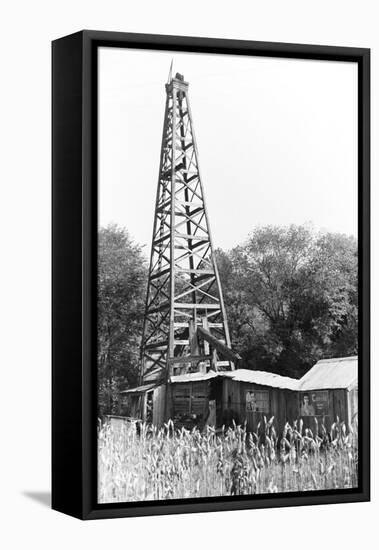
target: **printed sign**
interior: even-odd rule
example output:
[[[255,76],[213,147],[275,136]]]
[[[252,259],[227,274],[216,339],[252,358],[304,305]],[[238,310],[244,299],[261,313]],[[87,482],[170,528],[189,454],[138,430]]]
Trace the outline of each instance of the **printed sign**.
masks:
[[[312,392],[303,393],[300,398],[300,416],[306,417],[309,416],[321,416],[328,415],[329,405],[329,396],[328,391],[314,391]]]
[[[252,412],[269,413],[269,391],[254,391],[246,390],[246,412]]]

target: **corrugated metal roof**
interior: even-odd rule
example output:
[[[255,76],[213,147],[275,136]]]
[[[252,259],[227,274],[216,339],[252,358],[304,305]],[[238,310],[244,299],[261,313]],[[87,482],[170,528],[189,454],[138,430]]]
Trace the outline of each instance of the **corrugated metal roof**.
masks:
[[[171,383],[177,383],[190,382],[203,381],[211,379],[216,377],[220,375],[220,373],[214,371],[210,371],[207,373],[200,373],[198,372],[179,375],[173,376],[172,375],[170,379]]]
[[[238,369],[234,371],[224,372],[221,374],[230,378],[236,381],[250,383],[284,389],[297,390],[299,381],[295,379],[264,371],[243,369]]]
[[[146,384],[138,387],[125,390],[124,390],[120,392],[121,394],[132,393],[142,393],[146,391],[148,391],[159,385],[160,384],[154,383],[149,383],[151,384]]]
[[[263,371],[254,371],[246,369],[238,369],[233,371],[210,371],[206,374],[198,373],[193,373],[174,376],[171,377],[171,383],[178,383],[203,381],[218,377],[227,377],[239,382],[253,383],[259,385],[269,386],[278,388],[296,390],[299,382],[298,380]]]
[[[358,359],[356,355],[351,357],[337,358],[328,359],[319,361],[301,378],[298,390],[305,391],[321,389],[347,389],[354,386],[358,383]]]
[[[299,380],[264,371],[243,369],[239,369],[232,371],[210,371],[207,373],[191,373],[173,376],[170,378],[171,383],[179,383],[205,381],[218,377],[227,377],[239,382],[245,382],[259,385],[296,391],[308,391],[320,389],[339,389],[350,388],[357,384],[358,378],[358,360],[356,355],[351,357],[327,359],[319,361]],[[160,384],[155,383],[151,383],[135,388],[126,390],[120,393],[135,393],[149,391]]]

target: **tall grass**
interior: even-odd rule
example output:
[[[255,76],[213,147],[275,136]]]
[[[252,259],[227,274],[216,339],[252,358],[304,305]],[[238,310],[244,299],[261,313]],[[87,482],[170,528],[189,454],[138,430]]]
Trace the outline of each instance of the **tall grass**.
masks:
[[[358,459],[356,426],[347,430],[345,424],[337,419],[328,432],[315,421],[314,430],[303,428],[302,421],[286,425],[279,438],[276,432],[273,418],[264,421],[255,433],[249,433],[243,425],[216,432],[209,426],[205,431],[180,429],[175,430],[171,420],[162,429],[142,424],[137,432],[135,424],[124,423],[117,426],[106,423],[98,428],[98,495],[100,503],[218,496],[349,488],[357,486],[357,469]]]

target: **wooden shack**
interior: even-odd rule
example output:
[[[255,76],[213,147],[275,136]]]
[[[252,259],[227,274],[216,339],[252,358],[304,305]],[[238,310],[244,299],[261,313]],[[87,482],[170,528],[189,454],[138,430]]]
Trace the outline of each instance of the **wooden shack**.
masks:
[[[298,412],[298,397],[297,390],[298,380],[267,372],[243,369],[239,369],[233,372],[223,373],[224,378],[222,404],[224,420],[227,425],[230,419],[234,419],[236,423],[242,424],[246,420],[248,431],[256,431],[259,422],[263,423],[264,416],[268,419],[274,416],[276,428],[281,431],[287,421],[291,422],[297,418]]]
[[[217,401],[221,407],[222,391],[222,382],[214,380],[219,378],[219,373],[210,370],[207,374],[198,372],[172,376],[169,383],[165,384],[152,383],[129,389],[120,392],[121,414],[126,417],[138,418],[145,422],[160,426],[169,419],[172,419],[177,427],[184,427],[191,428],[196,426],[201,429],[208,423],[215,425],[216,421],[213,403]],[[219,388],[217,398],[215,391]]]
[[[161,426],[165,419],[166,414],[165,409],[166,384],[149,383],[135,388],[125,390],[120,392],[120,412],[124,417],[139,418],[144,422],[151,423],[157,426]]]
[[[248,431],[256,431],[258,423],[274,416],[276,429],[280,432],[286,423],[302,418],[304,427],[315,428],[315,417],[329,429],[337,417],[348,425],[352,424],[357,415],[358,407],[358,360],[354,357],[329,359],[319,361],[299,380],[263,371],[240,369],[232,371],[213,371],[188,373],[172,376],[167,384],[151,383],[121,392],[122,415],[135,418],[160,426],[169,419],[173,420],[176,427],[197,428],[202,429],[207,425],[218,427],[247,423]]]
[[[232,426],[233,420],[237,424],[242,424],[246,421],[248,430],[255,431],[259,422],[263,422],[263,417],[269,418],[274,415],[276,426],[281,430],[286,421],[294,421],[298,416],[298,398],[297,389],[298,381],[287,377],[261,371],[253,371],[245,369],[239,369],[234,371],[209,372],[205,374],[198,373],[186,374],[172,377],[167,389],[171,406],[170,415],[176,425],[188,427],[197,426],[202,429],[205,425],[212,425],[218,428],[222,426]]]
[[[190,428],[194,426],[202,429],[206,424],[213,425],[219,425],[221,418],[219,418],[222,396],[222,384],[221,373],[210,371],[207,373],[202,373],[198,372],[172,376],[170,383],[167,387],[169,408],[168,413],[169,417],[173,420],[176,426]],[[216,414],[217,405],[219,410]]]
[[[358,411],[358,360],[357,356],[342,358],[335,358],[318,361],[299,381],[299,415],[303,420],[305,426],[314,424],[314,417],[324,421],[327,428],[338,418],[350,426],[357,417]]]

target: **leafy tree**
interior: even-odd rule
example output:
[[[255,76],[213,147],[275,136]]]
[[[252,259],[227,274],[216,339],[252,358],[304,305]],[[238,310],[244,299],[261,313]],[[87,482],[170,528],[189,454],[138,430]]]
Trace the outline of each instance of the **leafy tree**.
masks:
[[[256,228],[243,246],[237,247],[228,253],[217,251],[219,270],[222,281],[233,345],[242,356],[246,367],[277,372],[285,375],[300,376],[320,358],[353,354],[357,352],[357,245],[353,238],[338,234],[316,234],[310,226],[292,226],[286,227],[269,226]]]
[[[110,414],[118,412],[118,394],[119,390],[136,384],[138,380],[139,347],[142,330],[147,271],[145,259],[139,246],[134,243],[125,229],[113,224],[100,229],[98,239],[98,371],[99,415]]]

